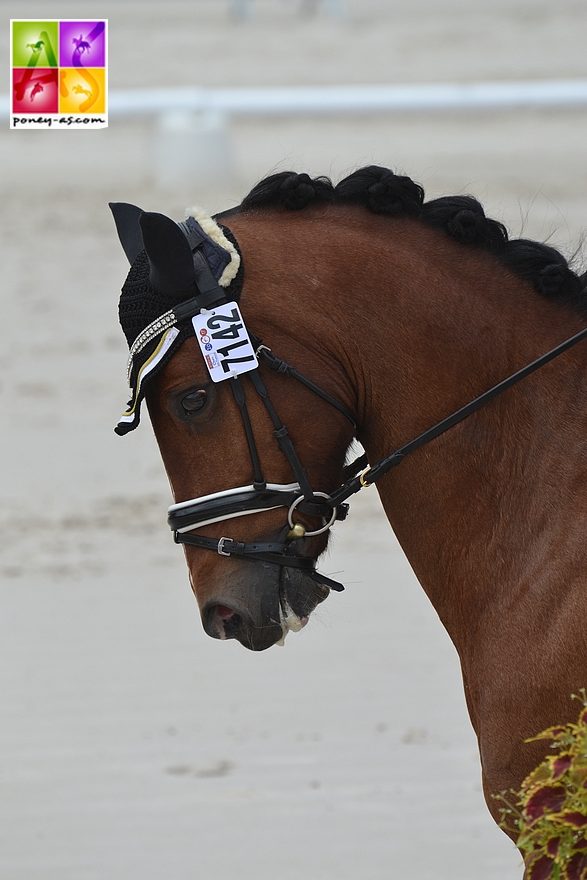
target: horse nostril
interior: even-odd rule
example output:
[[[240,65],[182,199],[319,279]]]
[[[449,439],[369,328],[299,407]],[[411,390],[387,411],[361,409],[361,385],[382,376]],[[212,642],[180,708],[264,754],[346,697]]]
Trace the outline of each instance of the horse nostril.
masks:
[[[215,638],[224,639],[228,639],[237,637],[241,626],[242,620],[241,616],[228,606],[223,604],[211,604],[205,611],[203,618],[203,622],[204,628],[209,635]]]
[[[235,615],[235,612],[231,609],[224,605],[217,605],[215,610],[217,615],[223,620],[228,620]]]

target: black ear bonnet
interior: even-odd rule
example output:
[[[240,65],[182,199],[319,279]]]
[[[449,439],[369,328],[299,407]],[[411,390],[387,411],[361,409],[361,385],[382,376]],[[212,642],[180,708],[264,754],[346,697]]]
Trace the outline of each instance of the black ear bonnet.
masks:
[[[242,258],[235,276],[227,283],[222,276],[236,257],[211,237],[193,217],[176,224],[161,215],[146,214],[128,205],[112,205],[122,246],[132,263],[119,299],[119,320],[130,350],[128,373],[131,396],[127,407],[114,431],[122,436],[137,427],[140,420],[140,408],[147,386],[185,339],[194,334],[191,318],[204,306],[227,299],[238,301],[242,287],[243,273]],[[166,245],[166,236],[181,248],[187,242],[193,263],[175,286],[174,266],[170,265]],[[240,254],[235,237],[227,227],[221,225],[220,232],[234,246],[238,261]],[[171,268],[169,282],[163,275]],[[173,256],[173,249],[169,247],[169,255]]]
[[[142,331],[154,320],[169,309],[187,298],[183,294],[170,298],[154,288],[150,282],[150,267],[146,252],[143,248],[132,264],[122,289],[119,305],[119,320],[129,348]],[[230,254],[207,236],[201,250],[214,276],[218,281],[230,260]],[[241,254],[241,262],[236,276],[227,289],[231,299],[238,300],[242,288],[243,266]],[[238,244],[232,232],[225,226],[221,225],[222,233],[233,244],[240,256]],[[186,328],[181,328],[182,338],[187,336]],[[188,219],[202,229],[192,217]]]

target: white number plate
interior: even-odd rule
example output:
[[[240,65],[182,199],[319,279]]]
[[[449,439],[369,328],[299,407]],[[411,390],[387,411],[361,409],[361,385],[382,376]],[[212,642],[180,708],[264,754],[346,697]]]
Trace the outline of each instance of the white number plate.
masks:
[[[193,317],[192,321],[198,342],[213,382],[220,382],[258,367],[258,362],[245,325],[236,302],[231,302]]]

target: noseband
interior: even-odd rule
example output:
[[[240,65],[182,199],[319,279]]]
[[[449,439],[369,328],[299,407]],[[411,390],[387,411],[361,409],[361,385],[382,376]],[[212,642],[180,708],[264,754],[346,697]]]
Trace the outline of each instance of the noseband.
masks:
[[[206,333],[206,326],[219,327],[222,321],[238,321],[240,340],[226,346],[220,364],[227,372],[219,379],[228,383],[241,416],[252,466],[253,482],[249,486],[233,488],[174,504],[168,509],[168,521],[176,542],[228,556],[300,570],[316,582],[336,591],[345,589],[341,584],[316,571],[314,559],[294,552],[296,541],[326,533],[336,521],[346,519],[349,507],[346,500],[363,488],[373,484],[410,454],[450,429],[515,384],[586,337],[587,327],[492,387],[378,462],[369,467],[366,454],[344,468],[342,484],[332,493],[314,490],[288,433],[271,400],[260,370],[261,365],[283,376],[296,380],[344,416],[356,430],[355,416],[346,406],[277,355],[259,339],[248,332],[236,303],[228,301],[226,291],[217,284],[201,251],[198,237],[184,229],[197,265],[197,294],[164,314],[145,329],[131,347],[131,357],[159,336],[173,344],[178,329],[192,321],[199,344],[201,340],[196,331],[203,321],[208,321],[200,331]],[[265,479],[261,466],[243,383],[249,380],[273,424],[273,434],[291,469],[293,481],[287,484],[271,483]],[[280,508],[287,510],[287,523],[283,527],[281,540],[266,542],[243,542],[230,537],[214,539],[195,534],[196,530],[209,525]],[[321,525],[309,530],[295,519],[297,513],[321,520]],[[218,381],[218,363],[214,366],[203,350],[213,380]],[[226,360],[233,348],[235,354],[245,352],[248,342],[251,354]],[[226,328],[218,334],[229,340],[237,338]],[[247,366],[230,367],[240,361],[248,361]],[[126,413],[122,420],[132,417]]]

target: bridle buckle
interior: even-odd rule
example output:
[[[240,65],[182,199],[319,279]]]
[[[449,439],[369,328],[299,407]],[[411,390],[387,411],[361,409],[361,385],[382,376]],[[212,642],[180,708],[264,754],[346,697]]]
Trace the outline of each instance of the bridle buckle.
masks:
[[[359,473],[359,482],[361,487],[364,488],[372,485],[367,478],[371,470],[371,466],[369,466]]]
[[[232,554],[224,550],[224,544],[228,541],[232,542],[233,539],[226,537],[221,537],[218,542],[217,551],[219,555],[228,557]]]

